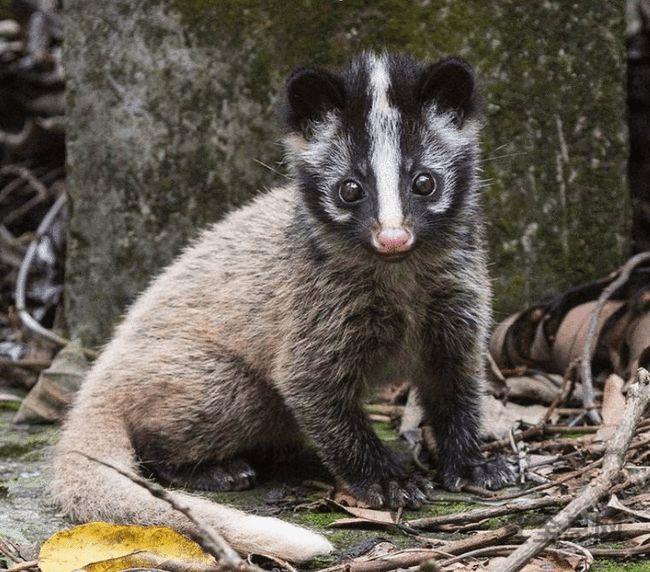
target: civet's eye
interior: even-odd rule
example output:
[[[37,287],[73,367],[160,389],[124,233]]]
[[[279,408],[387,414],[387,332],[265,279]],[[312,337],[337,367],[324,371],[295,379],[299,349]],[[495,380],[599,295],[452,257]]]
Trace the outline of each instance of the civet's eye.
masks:
[[[427,173],[420,173],[413,181],[412,190],[415,194],[423,196],[431,195],[436,190],[437,186],[437,182],[435,178],[431,175]]]
[[[351,180],[347,180],[342,182],[339,188],[339,194],[342,200],[348,203],[356,202],[362,198],[364,193],[362,187],[355,181]]]

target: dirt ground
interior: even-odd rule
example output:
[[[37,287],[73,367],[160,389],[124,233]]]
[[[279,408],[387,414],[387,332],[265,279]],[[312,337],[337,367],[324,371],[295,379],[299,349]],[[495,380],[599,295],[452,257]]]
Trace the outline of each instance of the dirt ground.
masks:
[[[56,426],[16,426],[11,423],[13,410],[0,411],[0,534],[25,547],[25,554],[36,554],[39,544],[53,533],[72,524],[60,516],[46,501],[48,446],[56,440],[57,430]],[[336,520],[350,515],[334,510],[322,500],[327,483],[318,480],[318,474],[305,476],[277,475],[273,478],[265,480],[252,490],[238,493],[226,493],[211,495],[214,499],[258,514],[279,516],[284,519],[318,530],[327,536],[337,548],[336,554],[313,563],[311,568],[319,568],[336,562],[348,555],[354,555],[379,538],[388,540],[401,547],[418,546],[408,535],[384,529],[337,529],[330,526]],[[403,518],[458,512],[476,506],[461,493],[455,495],[441,490],[437,500],[417,512],[405,512]],[[600,572],[618,570],[629,572],[650,572],[650,562],[639,561],[625,564],[604,561],[592,568]],[[540,526],[548,516],[538,512],[506,520],[528,527]],[[388,425],[379,423],[375,425],[378,434],[389,443],[396,444],[395,434]],[[504,524],[506,519],[490,519],[482,528],[495,528]],[[436,537],[453,538],[460,535],[435,533]]]

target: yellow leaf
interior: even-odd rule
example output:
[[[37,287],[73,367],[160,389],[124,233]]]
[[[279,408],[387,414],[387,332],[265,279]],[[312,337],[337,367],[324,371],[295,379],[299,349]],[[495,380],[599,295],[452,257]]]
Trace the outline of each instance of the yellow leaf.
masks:
[[[89,570],[96,572],[112,572],[126,569],[122,557],[132,555],[137,552],[145,551],[168,559],[199,562],[205,565],[214,564],[214,559],[203,552],[199,545],[172,529],[163,527],[128,525],[118,525],[101,522],[95,522],[78,526],[71,529],[58,532],[52,536],[42,545],[39,556],[39,566],[42,572],[70,572],[93,565]]]

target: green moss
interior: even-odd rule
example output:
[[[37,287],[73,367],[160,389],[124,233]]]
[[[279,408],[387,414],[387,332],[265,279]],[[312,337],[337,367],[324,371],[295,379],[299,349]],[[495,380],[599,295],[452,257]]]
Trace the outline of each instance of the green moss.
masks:
[[[12,0],[0,0],[0,18],[4,19],[13,17],[14,15],[12,8]]]
[[[21,403],[18,401],[0,401],[0,410],[12,411],[17,412],[20,407]]]
[[[476,505],[464,502],[433,502],[435,503],[427,504],[418,511],[405,511],[404,516],[405,520],[428,517],[433,516],[453,514],[462,512],[479,507]]]
[[[0,457],[11,458],[16,458],[23,457],[28,454],[37,454],[40,458],[40,449],[52,443],[53,437],[53,432],[45,432],[32,435],[16,434],[6,436],[0,444]]]
[[[395,428],[388,422],[378,421],[374,421],[372,424],[373,428],[381,440],[388,442],[395,442],[398,438]]]
[[[319,529],[325,529],[332,523],[339,519],[349,517],[350,515],[340,512],[322,512],[302,511],[293,513],[293,520]]]
[[[591,569],[594,572],[650,572],[650,562],[627,562],[608,560],[597,560],[594,564]]]
[[[562,438],[565,439],[577,439],[585,436],[585,433],[577,431],[573,432],[567,432],[562,434]]]

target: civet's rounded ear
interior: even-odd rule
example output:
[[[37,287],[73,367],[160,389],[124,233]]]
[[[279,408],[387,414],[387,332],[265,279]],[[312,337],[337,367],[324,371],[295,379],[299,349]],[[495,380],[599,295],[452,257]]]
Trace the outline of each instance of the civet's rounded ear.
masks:
[[[345,91],[342,79],[338,76],[326,70],[318,68],[299,68],[292,73],[288,80],[286,89],[288,105],[286,116],[287,123],[292,130],[299,131],[304,131],[311,122],[319,120],[329,111],[342,108],[345,102]]]
[[[423,72],[420,80],[419,95],[423,104],[435,103],[437,110],[444,112],[453,112],[456,124],[461,127],[465,119],[476,113],[478,109],[478,99],[475,86],[475,72],[471,65],[463,59],[456,57],[448,57],[430,65]]]

